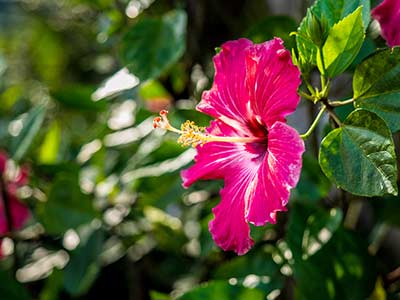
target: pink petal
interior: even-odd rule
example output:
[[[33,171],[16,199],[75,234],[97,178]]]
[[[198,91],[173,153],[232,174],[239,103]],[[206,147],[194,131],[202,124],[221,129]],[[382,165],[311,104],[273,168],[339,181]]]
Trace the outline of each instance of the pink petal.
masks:
[[[216,244],[224,250],[233,250],[239,255],[243,255],[251,248],[254,243],[250,236],[250,229],[245,219],[246,193],[248,185],[254,178],[255,173],[250,172],[247,174],[240,174],[240,169],[234,176],[232,173],[230,177],[225,179],[225,186],[221,191],[221,201],[213,210],[215,217],[209,224],[209,229]]]
[[[293,65],[289,51],[284,48],[282,40],[276,37],[275,39],[247,48],[246,65],[247,71],[246,84],[249,91],[251,107],[269,129],[275,121],[285,121],[285,117],[289,114],[295,111],[300,98],[297,94],[297,90],[300,84],[300,72],[298,68]]]
[[[14,195],[10,195],[9,197],[11,214],[12,218],[13,229],[16,230],[20,230],[29,218],[30,216],[30,212],[27,206],[23,203],[18,200]]]
[[[30,212],[27,206],[23,203],[18,200],[14,194],[9,193],[8,198],[10,209],[12,220],[12,230],[17,230],[21,229],[27,220],[30,216]],[[4,207],[4,202],[1,196],[0,209],[0,233],[6,233],[10,231],[8,224],[6,213]]]
[[[270,129],[268,137],[268,153],[264,158],[262,165],[260,166],[256,180],[252,185],[251,195],[249,201],[249,209],[246,216],[246,219],[257,226],[263,225],[267,222],[276,223],[276,212],[286,210],[285,206],[288,201],[290,193],[290,189],[296,186],[299,179],[302,165],[302,155],[304,151],[304,144],[296,130],[284,123],[276,122]]]
[[[28,183],[29,175],[29,167],[27,166],[22,166],[19,171],[14,181],[14,183],[18,186],[26,185]]]
[[[197,107],[198,110],[221,120],[240,130],[247,130],[243,126],[248,118],[248,105],[249,96],[245,86],[246,68],[245,61],[246,49],[252,45],[252,42],[246,39],[238,39],[240,40],[231,41],[224,43],[221,48],[221,52],[214,57],[214,64],[215,70],[214,83],[211,90],[203,92],[202,100]]]
[[[400,44],[400,0],[384,0],[381,4],[374,8],[371,13],[372,17],[379,22],[381,27],[382,35],[386,41],[389,47],[393,47]]]
[[[8,158],[7,154],[5,152],[1,151],[0,152],[0,174],[3,174],[5,171]]]
[[[249,168],[257,168],[259,163],[261,160],[260,155],[263,155],[264,150],[262,146],[258,149],[251,145],[240,143],[214,142],[210,142],[196,148],[198,153],[195,158],[195,164],[188,169],[181,172],[181,176],[183,180],[183,186],[187,187],[199,179],[222,179],[242,165],[247,166]],[[211,121],[211,125],[207,130],[210,134],[220,136],[240,136],[239,132],[219,120]]]

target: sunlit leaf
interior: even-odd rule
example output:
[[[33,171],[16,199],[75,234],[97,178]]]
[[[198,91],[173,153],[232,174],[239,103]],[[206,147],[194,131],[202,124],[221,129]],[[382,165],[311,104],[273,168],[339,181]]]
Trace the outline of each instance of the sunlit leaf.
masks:
[[[317,64],[320,71],[324,74],[325,70],[328,77],[332,78],[344,72],[355,58],[360,50],[365,36],[362,20],[362,9],[361,7],[334,25],[330,30],[327,38],[322,48],[322,58],[317,54]]]
[[[297,47],[299,54],[299,58],[298,58],[302,71],[309,72],[312,67],[317,65],[318,48],[322,47],[327,35],[333,26],[353,12],[360,6],[362,6],[362,23],[364,31],[366,30],[370,20],[370,5],[369,0],[317,0],[309,10],[308,10],[297,31],[296,38]],[[347,27],[347,31],[353,28]]]
[[[373,196],[388,194],[397,194],[397,169],[395,152],[391,133],[385,122],[374,113],[359,109],[350,114],[341,128],[338,128],[332,131],[325,137],[321,143],[319,158],[320,165],[326,176],[339,187],[356,195]]]
[[[370,0],[319,0],[315,2],[312,8],[314,14],[321,19],[323,16],[327,20],[330,27],[350,14],[356,10],[360,6],[362,6],[362,18],[365,31],[370,21]]]
[[[306,227],[304,231],[302,243],[303,253],[303,258],[306,259],[313,255],[317,252],[327,243],[328,243],[332,236],[339,227],[343,217],[341,210],[333,208],[329,211],[320,210],[313,214],[307,219],[307,223]]]
[[[400,46],[395,48],[382,50],[377,52],[362,62],[356,69],[353,79],[353,85],[355,104],[356,107],[360,107],[374,112],[386,121],[392,131],[396,131],[400,130]]]
[[[39,162],[45,164],[51,164],[57,162],[58,152],[60,147],[61,139],[61,129],[59,123],[56,121],[54,121],[49,128],[49,129],[40,148],[39,153]]]

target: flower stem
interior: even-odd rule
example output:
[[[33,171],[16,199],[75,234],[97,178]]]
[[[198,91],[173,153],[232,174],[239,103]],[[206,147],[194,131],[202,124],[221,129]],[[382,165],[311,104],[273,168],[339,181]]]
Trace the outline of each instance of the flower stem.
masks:
[[[308,78],[304,78],[303,76],[303,79],[305,83],[307,88],[313,97],[316,97],[315,89],[314,88],[311,84]]]
[[[346,105],[354,102],[355,100],[352,98],[347,100],[341,101],[330,101],[328,102],[330,106],[335,107]]]
[[[302,97],[308,100],[311,100],[313,103],[315,99],[313,96],[306,93],[300,90],[298,90],[298,94]]]
[[[318,114],[308,130],[307,131],[307,132],[299,136],[304,140],[306,139],[312,134],[326,109],[326,107],[327,106],[323,105],[320,110]]]

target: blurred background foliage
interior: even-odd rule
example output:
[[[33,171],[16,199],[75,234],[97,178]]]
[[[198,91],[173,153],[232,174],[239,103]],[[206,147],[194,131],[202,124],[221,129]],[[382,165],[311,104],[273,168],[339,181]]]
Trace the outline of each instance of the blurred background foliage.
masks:
[[[368,199],[352,196],[333,187],[321,172],[315,155],[320,137],[317,133],[308,143],[301,179],[290,200],[288,213],[280,213],[277,224],[251,229],[256,245],[247,255],[240,257],[221,251],[215,246],[207,229],[212,207],[218,203],[222,182],[199,182],[187,190],[182,188],[179,171],[191,163],[195,150],[183,148],[175,143],[176,136],[152,130],[152,118],[161,109],[169,109],[172,123],[179,124],[188,118],[206,126],[210,119],[194,110],[203,90],[210,87],[213,75],[212,56],[224,41],[245,36],[258,43],[280,35],[289,49],[296,45],[289,33],[295,31],[310,2],[299,1],[127,0],[21,0],[0,2],[0,146],[16,163],[30,167],[30,184],[19,191],[20,199],[31,208],[32,216],[21,231],[8,233],[2,244],[4,256],[0,263],[0,298],[5,300],[120,299],[156,300],[177,299],[187,300],[208,299],[228,300],[289,299],[400,299],[400,202],[398,197]],[[300,131],[305,131],[314,113],[312,106],[302,102],[297,113],[290,121]],[[334,87],[338,98],[351,95],[351,77],[343,76]],[[366,55],[372,51],[371,43],[383,43],[369,38],[364,46]],[[342,108],[339,114],[345,115],[349,112]]]

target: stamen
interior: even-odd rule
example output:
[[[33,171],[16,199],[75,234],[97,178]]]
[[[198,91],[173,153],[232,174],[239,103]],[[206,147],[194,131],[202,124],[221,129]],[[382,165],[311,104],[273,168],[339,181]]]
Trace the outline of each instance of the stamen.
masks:
[[[177,133],[180,135],[177,142],[185,146],[190,146],[195,147],[198,145],[203,145],[208,142],[219,142],[242,143],[248,143],[261,142],[267,139],[263,137],[233,137],[217,136],[211,135],[205,132],[205,128],[197,126],[194,122],[188,120],[182,124],[180,130],[172,126],[171,125],[167,117],[168,111],[162,110],[160,113],[160,117],[155,117],[153,123],[153,128],[160,128]]]

